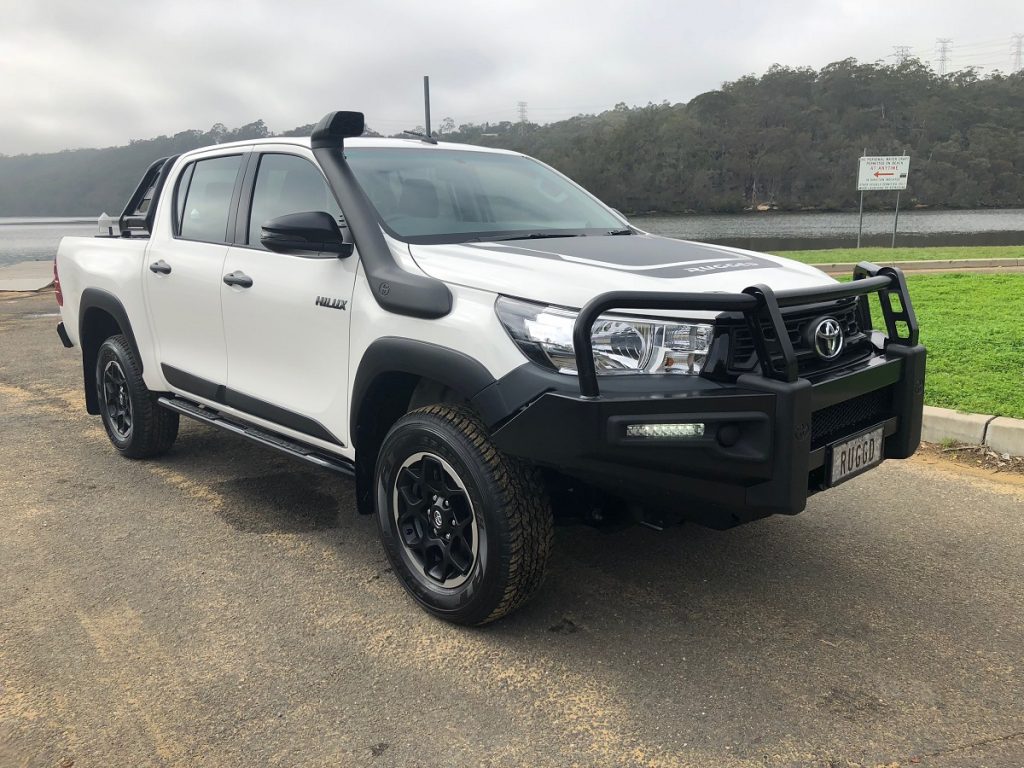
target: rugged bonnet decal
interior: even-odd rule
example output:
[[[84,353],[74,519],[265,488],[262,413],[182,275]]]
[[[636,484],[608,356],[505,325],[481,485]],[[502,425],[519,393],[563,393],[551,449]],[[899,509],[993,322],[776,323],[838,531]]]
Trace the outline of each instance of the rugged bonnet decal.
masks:
[[[720,272],[772,268],[779,268],[777,263],[758,256],[737,253],[707,245],[653,236],[638,235],[625,237],[607,237],[593,236],[551,239],[543,245],[520,246],[509,243],[473,243],[471,247],[504,253],[556,260],[623,272],[666,278],[684,278]]]

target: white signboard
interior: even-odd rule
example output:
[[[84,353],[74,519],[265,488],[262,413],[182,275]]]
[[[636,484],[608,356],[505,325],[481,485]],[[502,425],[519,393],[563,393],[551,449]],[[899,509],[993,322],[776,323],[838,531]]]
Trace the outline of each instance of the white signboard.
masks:
[[[857,189],[861,191],[886,190],[906,190],[909,172],[910,156],[903,156],[884,156],[862,157],[860,159]]]

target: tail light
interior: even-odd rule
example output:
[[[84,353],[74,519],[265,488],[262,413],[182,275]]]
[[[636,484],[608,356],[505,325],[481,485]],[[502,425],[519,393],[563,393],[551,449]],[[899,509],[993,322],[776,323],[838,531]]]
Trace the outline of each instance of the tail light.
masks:
[[[53,266],[53,281],[56,300],[59,307],[63,307],[63,298],[56,260],[55,258]]]

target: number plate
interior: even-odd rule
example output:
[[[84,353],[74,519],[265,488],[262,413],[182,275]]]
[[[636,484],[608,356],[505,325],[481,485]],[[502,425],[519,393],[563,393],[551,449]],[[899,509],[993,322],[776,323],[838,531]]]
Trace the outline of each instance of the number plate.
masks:
[[[883,457],[883,445],[884,427],[879,427],[848,440],[833,444],[831,454],[831,469],[829,485],[834,486],[880,463]]]

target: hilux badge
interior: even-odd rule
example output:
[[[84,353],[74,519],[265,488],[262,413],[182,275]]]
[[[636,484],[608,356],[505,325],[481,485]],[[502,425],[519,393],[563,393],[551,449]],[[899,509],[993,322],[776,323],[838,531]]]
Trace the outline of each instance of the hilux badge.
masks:
[[[814,350],[819,357],[824,360],[831,360],[835,358],[841,353],[844,343],[843,331],[837,320],[831,317],[826,317],[817,322],[813,334],[813,342]]]
[[[315,303],[318,306],[336,309],[345,310],[347,304],[347,300],[340,299],[321,296],[317,296]]]

